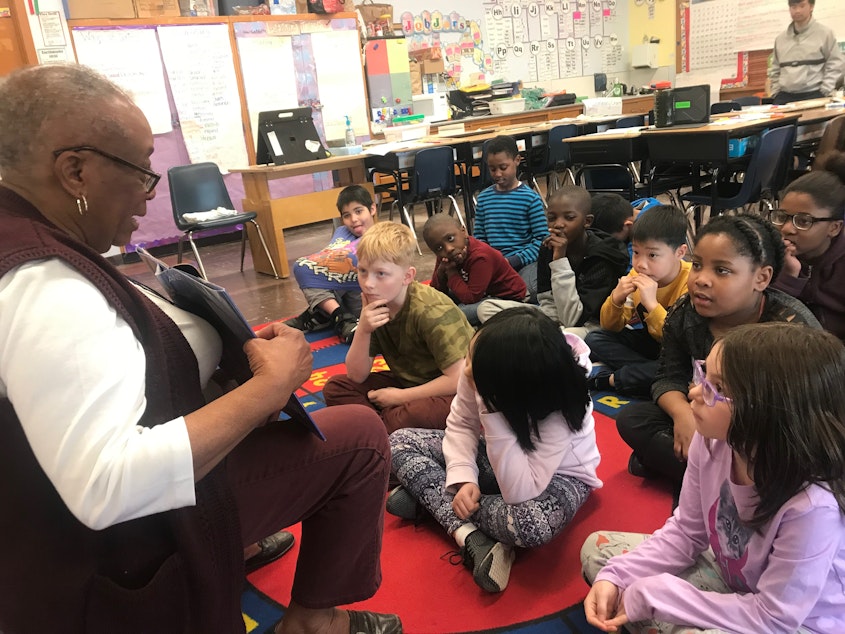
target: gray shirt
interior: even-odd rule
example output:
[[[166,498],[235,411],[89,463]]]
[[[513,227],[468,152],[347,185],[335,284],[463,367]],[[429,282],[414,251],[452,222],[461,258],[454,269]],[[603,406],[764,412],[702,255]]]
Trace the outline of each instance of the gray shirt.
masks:
[[[832,30],[811,18],[806,28],[800,31],[796,30],[793,23],[775,39],[772,62],[769,74],[772,96],[780,92],[799,93],[818,91],[827,96],[834,92],[837,82],[842,76],[845,63]]]

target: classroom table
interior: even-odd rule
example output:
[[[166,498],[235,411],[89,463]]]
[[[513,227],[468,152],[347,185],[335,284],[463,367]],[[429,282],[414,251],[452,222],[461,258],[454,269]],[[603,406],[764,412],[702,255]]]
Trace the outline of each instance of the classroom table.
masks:
[[[284,239],[284,229],[338,217],[336,199],[343,186],[354,184],[364,184],[372,194],[373,190],[367,178],[364,154],[344,156],[335,156],[323,159],[278,166],[272,165],[251,166],[243,168],[231,168],[230,172],[242,174],[245,192],[243,211],[256,212],[277,270],[283,278],[291,276]],[[297,195],[278,198],[271,198],[269,181],[293,176],[313,174],[337,170],[340,187]],[[247,224],[250,240],[250,247],[256,271],[272,275],[272,269],[251,224]]]
[[[711,123],[700,126],[685,127],[681,126],[656,129],[650,128],[642,130],[641,135],[647,144],[649,157],[653,164],[673,163],[706,166],[710,174],[714,206],[718,195],[717,186],[721,173],[732,164],[741,161],[743,157],[730,157],[730,144],[732,140],[755,136],[770,128],[795,124],[801,116],[795,111],[790,113],[754,113],[750,115],[714,119]],[[693,183],[694,188],[699,188],[699,183]]]

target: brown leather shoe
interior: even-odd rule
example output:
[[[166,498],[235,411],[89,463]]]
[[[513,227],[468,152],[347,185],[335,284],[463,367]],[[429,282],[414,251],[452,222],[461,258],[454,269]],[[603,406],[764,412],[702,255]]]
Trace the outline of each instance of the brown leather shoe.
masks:
[[[350,621],[350,634],[401,634],[403,631],[401,621],[397,615],[389,614],[383,614],[366,611],[359,611],[347,610]]]
[[[258,545],[261,551],[253,556],[245,560],[245,573],[249,574],[262,567],[276,560],[286,553],[294,545],[295,539],[292,533],[285,531],[280,531],[270,536],[259,540]]]

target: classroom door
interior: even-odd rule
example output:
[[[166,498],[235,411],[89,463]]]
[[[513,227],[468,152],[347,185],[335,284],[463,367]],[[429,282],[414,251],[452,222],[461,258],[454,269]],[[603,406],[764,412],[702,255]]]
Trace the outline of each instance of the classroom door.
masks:
[[[29,60],[19,31],[20,26],[13,16],[17,8],[12,2],[12,6],[7,9],[0,9],[0,77],[7,75],[14,70],[34,62]]]

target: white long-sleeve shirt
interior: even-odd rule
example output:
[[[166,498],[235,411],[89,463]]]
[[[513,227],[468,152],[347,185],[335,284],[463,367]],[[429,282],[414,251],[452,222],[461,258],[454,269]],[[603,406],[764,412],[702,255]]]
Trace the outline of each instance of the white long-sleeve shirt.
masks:
[[[80,522],[95,530],[131,519],[195,504],[191,447],[183,417],[149,428],[138,425],[145,408],[145,352],[127,323],[120,317],[97,288],[71,267],[56,258],[23,264],[0,278],[0,394],[10,399],[36,458],[68,508]],[[193,349],[207,351],[199,357],[201,379],[206,382],[219,358],[220,342],[210,325],[170,305],[167,312],[182,329]]]
[[[540,439],[532,438],[536,448],[533,452],[524,452],[503,414],[488,412],[481,397],[462,373],[447,421],[443,447],[447,468],[446,489],[454,492],[459,484],[479,481],[476,460],[479,438],[483,435],[486,441],[487,453],[504,501],[509,504],[517,504],[537,497],[547,488],[553,475],[561,474],[577,478],[594,489],[603,486],[595,472],[601,458],[596,443],[591,403],[588,408],[580,431],[573,433],[559,411],[539,422]]]

